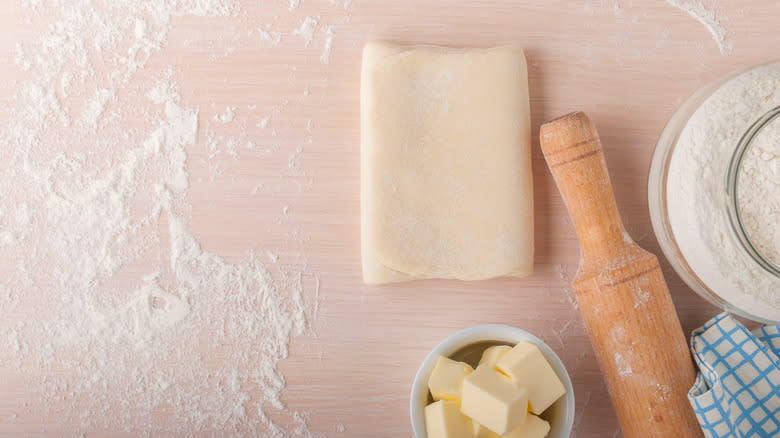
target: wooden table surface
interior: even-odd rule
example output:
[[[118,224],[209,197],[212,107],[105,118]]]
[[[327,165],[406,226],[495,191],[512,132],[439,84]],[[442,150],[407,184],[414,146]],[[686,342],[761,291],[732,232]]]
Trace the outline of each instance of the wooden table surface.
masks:
[[[330,436],[411,437],[407,396],[417,367],[431,348],[457,330],[477,324],[502,323],[520,327],[542,338],[560,355],[569,370],[575,389],[577,405],[573,436],[580,438],[622,436],[569,284],[577,268],[579,254],[575,233],[535,139],[533,151],[536,239],[535,273],[527,278],[469,282],[429,280],[373,288],[361,282],[359,221],[359,76],[362,45],[370,40],[482,47],[514,43],[527,49],[534,137],[543,121],[574,110],[585,110],[599,128],[621,213],[629,232],[642,246],[660,254],[649,220],[646,196],[647,173],[654,145],[666,122],[684,98],[702,85],[734,69],[778,57],[780,2],[758,0],[706,2],[726,30],[730,53],[722,55],[707,29],[689,15],[661,0],[439,1],[355,0],[351,3],[305,0],[292,12],[287,1],[244,2],[236,18],[173,17],[166,43],[137,75],[151,77],[173,65],[172,79],[179,85],[184,105],[199,108],[201,127],[228,106],[258,105],[255,117],[237,112],[237,122],[221,125],[222,133],[277,147],[273,157],[242,150],[240,159],[222,158],[218,175],[209,174],[207,148],[201,143],[188,150],[190,228],[203,247],[228,259],[242,257],[248,250],[264,248],[306,262],[306,272],[319,279],[320,308],[313,325],[315,336],[293,338],[289,358],[279,364],[288,382],[282,396],[289,408],[310,413],[310,430]],[[61,423],[57,417],[36,417],[36,396],[8,383],[0,383],[0,436],[60,436],[92,431]],[[33,41],[45,26],[45,17],[27,22],[16,4],[1,14],[0,54],[7,63],[0,75],[2,100],[11,106],[16,80],[23,80],[26,72],[13,63],[17,43]],[[674,301],[686,333],[719,312],[685,286],[662,259]],[[284,34],[278,48],[247,37],[247,31],[271,20]],[[310,46],[292,32],[306,16],[319,17],[319,25]],[[257,184],[273,185],[298,147],[292,180],[252,194]],[[330,64],[320,61],[326,39],[325,24],[331,25],[334,33]],[[18,267],[12,258],[0,256],[0,271],[7,277]],[[267,129],[239,120],[274,114]],[[2,366],[3,381],[12,381],[24,371]],[[18,320],[36,318],[22,311],[7,317]],[[30,399],[24,410],[18,405],[21,398]]]

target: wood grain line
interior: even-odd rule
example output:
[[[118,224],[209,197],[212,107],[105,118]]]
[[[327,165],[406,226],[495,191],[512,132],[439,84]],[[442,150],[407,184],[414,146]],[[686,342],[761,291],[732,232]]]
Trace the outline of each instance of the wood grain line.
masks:
[[[597,140],[596,138],[592,138],[582,141],[581,141],[557,150],[551,152],[550,155],[554,155],[567,150],[574,148],[579,147],[586,144],[591,143]]]
[[[594,155],[600,152],[600,150],[592,150],[594,151],[587,152],[576,156],[567,160],[566,160],[549,165],[553,168],[572,163],[573,162],[586,158],[592,155]]]

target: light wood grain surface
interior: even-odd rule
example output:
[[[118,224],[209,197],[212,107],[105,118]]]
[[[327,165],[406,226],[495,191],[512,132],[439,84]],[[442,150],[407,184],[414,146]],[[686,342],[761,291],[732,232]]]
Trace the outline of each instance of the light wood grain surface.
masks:
[[[535,139],[533,155],[535,194],[536,272],[528,278],[471,282],[425,280],[374,288],[361,282],[359,245],[359,82],[361,47],[368,40],[484,47],[511,43],[525,47],[529,64],[533,134],[537,137],[540,123],[573,110],[585,110],[599,128],[619,207],[628,231],[640,245],[660,255],[649,221],[646,198],[647,173],[656,138],[680,102],[698,87],[734,69],[778,57],[780,3],[766,0],[704,2],[716,10],[734,52],[722,56],[706,27],[662,0],[438,1],[354,1],[346,10],[325,0],[305,0],[296,11],[287,11],[287,2],[244,2],[240,19],[175,17],[166,45],[138,75],[152,77],[172,64],[186,105],[199,107],[202,121],[232,105],[258,105],[258,115],[280,108],[271,122],[278,135],[247,123],[246,138],[278,147],[279,154],[242,153],[241,160],[221,160],[222,174],[212,181],[204,162],[209,152],[202,144],[188,150],[191,176],[192,232],[205,248],[229,259],[242,257],[249,249],[272,248],[284,258],[300,253],[321,282],[321,307],[314,325],[318,336],[292,339],[290,358],[280,363],[288,384],[282,396],[291,409],[311,412],[310,429],[333,436],[409,437],[408,392],[418,366],[431,347],[456,330],[481,323],[502,323],[520,327],[544,339],[561,356],[573,380],[577,404],[574,436],[579,438],[620,436],[619,428],[569,284],[577,268],[579,253],[573,228]],[[71,436],[79,430],[55,417],[40,416],[36,397],[14,382],[22,371],[5,367],[0,385],[0,436]],[[320,16],[320,22],[333,25],[335,36],[330,65],[319,62],[324,39],[321,29],[307,48],[300,36],[285,36],[278,48],[241,38],[247,28],[267,22],[275,15],[280,26],[292,29],[305,16]],[[0,95],[10,105],[16,82],[26,74],[12,63],[16,42],[32,40],[47,20],[25,23],[15,5],[1,13],[0,55],[5,60]],[[660,257],[685,333],[719,312],[685,286]],[[291,153],[301,146],[297,180],[310,180],[306,188],[278,176]],[[0,272],[10,276],[16,266],[12,259],[0,257]],[[272,185],[275,189],[249,194],[258,183]],[[22,313],[0,317],[22,320],[36,316]]]

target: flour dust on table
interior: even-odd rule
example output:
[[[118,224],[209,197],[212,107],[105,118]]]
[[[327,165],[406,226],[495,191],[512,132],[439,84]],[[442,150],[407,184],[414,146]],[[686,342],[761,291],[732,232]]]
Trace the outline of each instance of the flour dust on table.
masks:
[[[230,159],[238,159],[238,143],[250,150],[258,146],[243,132],[240,139],[219,137],[208,129],[211,123],[237,123],[239,111],[255,109],[223,104],[211,117],[182,97],[173,64],[150,75],[138,74],[166,44],[173,17],[211,17],[225,21],[240,19],[241,5],[230,0],[147,2],[32,0],[19,9],[31,24],[46,23],[36,38],[17,43],[14,63],[21,72],[9,125],[1,132],[5,155],[0,170],[0,260],[8,273],[0,281],[0,313],[16,317],[0,319],[0,367],[24,378],[20,384],[26,399],[15,412],[0,412],[0,423],[12,423],[26,416],[60,419],[80,431],[107,430],[153,434],[231,431],[231,435],[294,436],[323,436],[310,430],[307,413],[290,408],[284,402],[285,377],[277,367],[289,354],[289,344],[294,338],[312,336],[318,305],[318,275],[307,268],[305,257],[276,255],[271,248],[247,248],[243,257],[229,259],[204,249],[191,229],[190,218],[198,212],[191,202],[192,152],[203,141],[224,144]],[[329,24],[306,18],[300,28],[278,29],[267,23],[259,35],[277,45],[283,35],[303,34],[307,46],[318,29],[324,43],[323,64],[331,60],[335,32]],[[286,166],[279,172],[300,188],[311,187],[311,178]],[[263,184],[256,184],[251,193],[261,197]],[[302,150],[298,146],[290,160],[299,160]],[[299,2],[291,2],[290,9],[304,8]],[[213,146],[215,156],[223,149]]]
[[[678,0],[666,0],[667,3],[685,12],[693,18],[701,23],[710,33],[718,48],[722,55],[729,55],[733,50],[732,45],[726,41],[727,31],[717,17],[717,11],[710,9],[704,7],[698,0],[694,1]]]

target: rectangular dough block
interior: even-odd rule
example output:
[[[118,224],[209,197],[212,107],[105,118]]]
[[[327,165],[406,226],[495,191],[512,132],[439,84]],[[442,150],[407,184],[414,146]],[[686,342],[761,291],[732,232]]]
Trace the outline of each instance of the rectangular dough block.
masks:
[[[526,61],[522,49],[511,47],[484,49],[457,49],[429,46],[400,46],[372,41],[364,47],[361,82],[361,234],[363,275],[365,283],[376,284],[426,278],[476,280],[504,276],[526,276],[533,271],[533,193],[532,184],[530,116]]]

